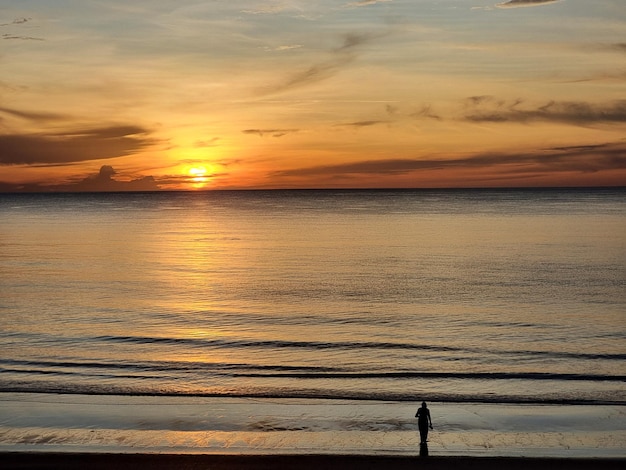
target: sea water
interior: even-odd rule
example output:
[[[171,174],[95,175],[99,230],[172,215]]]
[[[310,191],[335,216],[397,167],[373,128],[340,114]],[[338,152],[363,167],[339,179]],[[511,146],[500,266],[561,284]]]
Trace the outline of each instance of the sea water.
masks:
[[[188,397],[233,397],[508,403],[626,404],[626,189],[525,190],[257,191],[78,194],[0,194],[0,393],[48,392],[70,394]]]

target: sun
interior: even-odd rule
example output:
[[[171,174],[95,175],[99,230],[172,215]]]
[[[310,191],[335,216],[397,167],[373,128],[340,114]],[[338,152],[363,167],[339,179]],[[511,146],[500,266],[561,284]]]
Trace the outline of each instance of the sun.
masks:
[[[202,188],[207,184],[209,180],[208,171],[206,167],[202,166],[196,166],[188,169],[188,174],[193,187],[196,188]]]
[[[194,167],[190,169],[189,170],[189,175],[193,177],[194,178],[201,178],[206,176],[207,171],[205,167]]]

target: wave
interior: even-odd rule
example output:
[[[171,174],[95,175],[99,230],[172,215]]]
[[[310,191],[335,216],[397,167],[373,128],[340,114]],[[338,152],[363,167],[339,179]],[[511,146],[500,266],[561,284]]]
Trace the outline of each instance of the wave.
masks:
[[[247,369],[283,371],[304,371],[323,372],[338,371],[338,368],[315,366],[262,365],[252,364],[204,362],[187,362],[175,361],[153,362],[122,363],[116,362],[89,362],[47,361],[39,360],[35,361],[29,360],[0,359],[0,366],[4,365],[15,366],[34,366],[60,368],[113,369],[111,368],[130,369],[144,371],[148,370],[159,371],[196,371],[200,372],[213,371],[223,371]]]
[[[384,401],[389,402],[418,402],[425,399],[430,402],[449,403],[521,404],[570,405],[609,405],[626,406],[626,401],[622,398],[609,399],[580,397],[511,395],[507,394],[471,395],[448,393],[431,393],[426,396],[417,396],[413,393],[378,392],[374,391],[360,392],[340,390],[326,390],[322,392],[315,390],[277,390],[242,392],[205,392],[168,391],[147,388],[141,389],[131,389],[121,386],[109,385],[105,387],[98,387],[91,385],[77,385],[69,386],[62,384],[52,384],[9,383],[0,386],[0,398],[2,393],[21,393],[62,394],[66,395],[159,397],[236,398],[291,400],[295,399],[316,400]]]
[[[569,381],[612,382],[626,382],[626,375],[587,374],[547,372],[483,372],[389,371],[385,372],[365,371],[356,372],[334,367],[243,364],[232,363],[178,362],[150,362],[135,363],[44,361],[6,360],[0,359],[0,373],[90,375],[80,372],[81,369],[107,371],[109,376],[120,378],[142,378],[136,374],[132,375],[120,375],[112,372],[117,370],[121,371],[148,372],[194,372],[232,377],[261,378],[331,379],[444,379],[467,380],[523,380],[544,381],[548,380]],[[145,378],[160,378],[156,375],[142,377]]]
[[[370,349],[393,350],[415,350],[445,352],[454,352],[524,356],[546,356],[558,358],[599,360],[610,360],[621,361],[626,359],[626,353],[593,353],[558,351],[524,350],[511,351],[434,345],[407,343],[377,342],[330,342],[308,341],[266,340],[265,341],[241,339],[209,339],[135,336],[99,336],[91,339],[97,341],[121,343],[154,344],[162,343],[175,345],[180,344],[199,347],[234,348],[285,349],[338,350],[355,350]]]
[[[626,376],[620,375],[616,376],[612,375],[576,374],[529,372],[472,372],[468,373],[456,372],[395,372],[351,373],[335,373],[313,374],[307,373],[253,374],[241,374],[247,377],[269,377],[292,378],[355,379],[390,378],[424,378],[457,379],[496,380],[512,380],[516,379],[531,380],[606,381],[626,382]]]

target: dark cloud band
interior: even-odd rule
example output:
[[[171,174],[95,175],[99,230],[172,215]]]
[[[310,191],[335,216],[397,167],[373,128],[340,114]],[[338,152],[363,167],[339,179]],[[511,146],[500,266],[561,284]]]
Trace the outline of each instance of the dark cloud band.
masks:
[[[479,96],[469,98],[466,103],[467,110],[463,120],[475,122],[512,122],[527,123],[535,121],[548,121],[579,125],[589,125],[599,123],[626,123],[626,100],[618,100],[603,104],[599,104],[584,102],[565,102],[553,101],[537,106],[528,105],[522,100],[509,101],[499,100],[490,96]]]
[[[303,177],[349,175],[397,175],[426,170],[459,169],[498,169],[511,174],[532,170],[544,172],[561,172],[566,171],[593,172],[609,170],[626,170],[626,143],[609,143],[582,146],[558,147],[525,153],[492,153],[478,154],[465,158],[438,159],[426,158],[382,160],[371,160],[335,165],[324,165],[274,172],[272,177]]]
[[[26,165],[55,166],[88,161],[115,158],[131,154],[153,144],[154,140],[148,136],[147,130],[137,126],[112,126],[103,128],[85,129],[79,129],[62,133],[41,135],[24,134],[0,135],[0,165]]]
[[[287,134],[294,133],[300,131],[297,129],[248,129],[241,131],[245,134],[257,135],[261,137],[268,135],[275,137],[281,137]]]

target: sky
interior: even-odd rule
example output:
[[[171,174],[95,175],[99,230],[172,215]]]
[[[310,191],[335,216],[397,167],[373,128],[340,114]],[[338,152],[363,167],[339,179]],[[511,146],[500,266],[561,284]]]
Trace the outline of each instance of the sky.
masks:
[[[95,0],[4,0],[0,5],[0,191],[90,191],[309,188],[408,188],[626,185],[626,2],[622,0]]]

